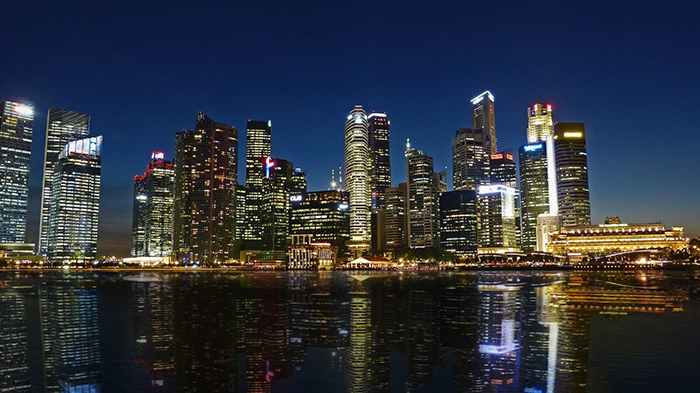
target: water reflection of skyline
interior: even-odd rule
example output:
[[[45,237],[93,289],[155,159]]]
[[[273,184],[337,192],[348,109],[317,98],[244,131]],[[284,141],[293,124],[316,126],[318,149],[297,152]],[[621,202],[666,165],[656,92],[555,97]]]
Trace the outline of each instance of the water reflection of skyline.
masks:
[[[509,273],[349,275],[329,272],[296,272],[286,273],[123,274],[119,275],[50,274],[0,278],[0,392],[92,392],[111,391],[103,382],[103,374],[115,372],[102,366],[101,359],[115,355],[103,353],[106,327],[98,322],[111,302],[128,302],[131,337],[130,357],[137,366],[126,378],[151,381],[135,386],[133,391],[220,392],[268,392],[287,389],[302,391],[315,387],[293,387],[294,376],[313,375],[320,358],[327,373],[316,378],[331,387],[317,391],[377,392],[450,390],[454,392],[585,392],[587,387],[591,315],[602,314],[611,321],[632,313],[660,315],[667,311],[682,311],[688,289],[658,274],[644,276],[615,274]],[[41,348],[41,371],[31,360],[32,341]],[[103,293],[105,288],[120,285],[120,298],[107,298],[116,292]]]

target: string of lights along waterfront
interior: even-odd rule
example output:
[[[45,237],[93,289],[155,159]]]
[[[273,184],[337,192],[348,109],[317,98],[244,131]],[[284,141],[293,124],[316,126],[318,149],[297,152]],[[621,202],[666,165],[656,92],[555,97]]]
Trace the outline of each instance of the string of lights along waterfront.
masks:
[[[452,189],[448,190],[447,171],[434,168],[434,156],[445,157],[451,152],[425,151],[405,141],[406,179],[392,177],[391,113],[365,110],[362,105],[350,106],[346,116],[333,125],[329,143],[344,144],[343,158],[325,168],[311,168],[330,175],[327,189],[307,190],[306,170],[295,166],[292,160],[272,156],[272,120],[248,120],[245,129],[246,157],[239,156],[239,131],[235,126],[213,120],[203,112],[196,113],[193,129],[174,133],[174,140],[155,145],[149,161],[144,156],[145,172],[134,176],[131,256],[116,260],[128,266],[244,266],[260,268],[318,269],[343,268],[405,268],[424,261],[454,264],[552,262],[560,265],[607,260],[660,262],[689,247],[681,227],[667,227],[662,223],[626,223],[614,216],[599,224],[591,224],[591,208],[585,121],[558,121],[552,103],[536,102],[525,108],[523,144],[520,148],[497,146],[496,96],[488,90],[463,103],[468,123],[435,134],[451,145]],[[49,108],[46,130],[38,244],[26,243],[29,167],[34,120],[34,103],[21,100],[3,101],[0,129],[0,261],[6,265],[80,266],[115,262],[115,258],[97,257],[101,167],[117,163],[102,162],[102,136],[90,137],[91,115],[69,109]],[[174,143],[175,156],[170,159],[162,152],[168,143]],[[245,162],[245,181],[239,184],[239,158]]]

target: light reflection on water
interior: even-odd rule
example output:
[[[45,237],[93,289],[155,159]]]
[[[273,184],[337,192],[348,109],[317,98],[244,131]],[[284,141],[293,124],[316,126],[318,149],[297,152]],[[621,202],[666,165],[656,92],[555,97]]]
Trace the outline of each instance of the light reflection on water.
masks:
[[[126,272],[122,273],[0,272],[0,392],[372,392],[585,392],[661,390],[684,391],[694,388],[693,372],[700,364],[690,348],[700,348],[695,332],[700,319],[697,298],[699,285],[693,273],[618,273],[506,272],[395,274],[320,272],[263,273],[190,273]]]

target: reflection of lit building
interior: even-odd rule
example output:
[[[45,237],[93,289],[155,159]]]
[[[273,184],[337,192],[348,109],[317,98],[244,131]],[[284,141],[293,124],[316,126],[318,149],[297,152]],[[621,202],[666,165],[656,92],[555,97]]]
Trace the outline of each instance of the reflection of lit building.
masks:
[[[184,130],[176,134],[175,153],[175,171],[173,252],[179,260],[189,263],[202,263],[211,264],[223,261],[234,256],[230,254],[236,221],[235,214],[235,205],[238,170],[238,131],[232,126],[216,122],[199,111],[194,131]]]
[[[41,300],[44,360],[47,393],[82,392],[101,392],[101,375],[99,342],[97,290],[93,280],[83,276],[61,276],[60,278],[50,279],[42,286]]]
[[[54,170],[52,188],[52,198],[49,221],[48,258],[53,261],[73,261],[80,262],[94,260],[97,256],[97,245],[99,210],[102,144],[102,136],[98,136],[69,142],[59,155],[57,164]]]
[[[68,110],[56,108],[50,108],[48,113],[46,137],[46,147],[44,159],[42,202],[40,225],[39,255],[47,255],[48,243],[49,222],[53,177],[54,169],[60,153],[67,143],[79,139],[87,137],[89,133],[89,126],[90,120],[89,115]]]
[[[516,189],[502,185],[494,185],[492,186],[481,186],[478,191],[478,238],[479,248],[490,249],[503,249],[508,250],[516,248],[516,234],[514,200]]]
[[[665,228],[664,223],[638,224],[619,224],[606,224],[582,226],[565,227],[558,231],[551,233],[547,251],[562,255],[604,255],[612,253],[645,249],[666,248],[677,250],[686,246],[688,239],[684,237],[682,227]]]
[[[480,298],[480,308],[479,351],[482,355],[484,384],[496,387],[514,389],[518,387],[518,377],[517,362],[519,354],[520,334],[520,287],[498,284],[484,284],[478,286]]]
[[[477,199],[476,192],[472,190],[457,190],[453,191],[440,193],[439,201],[440,205],[440,228],[441,248],[449,252],[455,253],[461,256],[476,254],[477,250]]]
[[[29,351],[27,321],[27,307],[25,296],[34,294],[33,287],[14,283],[6,286],[0,281],[0,392],[29,393],[33,391],[31,386],[29,366]]]
[[[174,165],[164,159],[164,152],[153,152],[145,173],[134,177],[134,200],[132,232],[132,256],[146,256],[157,257],[170,256],[172,249],[173,207]]]
[[[0,110],[0,148],[2,152],[0,159],[0,204],[0,243],[23,243],[25,239],[27,207],[28,201],[30,160],[33,130],[34,108],[31,104],[8,101],[4,101]]]
[[[370,294],[366,292],[350,292],[350,321],[349,344],[346,349],[345,374],[345,381],[346,391],[352,393],[358,393],[369,392],[371,388],[369,381],[370,370],[371,332],[371,301]]]
[[[439,363],[439,329],[438,325],[439,317],[439,306],[434,291],[411,290],[408,295],[408,349],[406,389],[411,390],[416,389],[433,380],[433,368]]]

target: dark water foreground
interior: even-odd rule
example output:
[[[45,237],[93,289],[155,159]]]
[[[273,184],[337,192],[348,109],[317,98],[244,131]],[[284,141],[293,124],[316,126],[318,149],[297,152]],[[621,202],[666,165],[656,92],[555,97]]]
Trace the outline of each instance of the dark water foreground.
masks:
[[[700,366],[700,308],[697,272],[604,273],[548,272],[492,272],[401,274],[309,272],[277,273],[141,273],[5,272],[0,272],[0,392],[404,392],[697,392]]]

